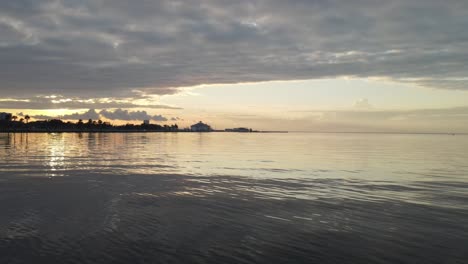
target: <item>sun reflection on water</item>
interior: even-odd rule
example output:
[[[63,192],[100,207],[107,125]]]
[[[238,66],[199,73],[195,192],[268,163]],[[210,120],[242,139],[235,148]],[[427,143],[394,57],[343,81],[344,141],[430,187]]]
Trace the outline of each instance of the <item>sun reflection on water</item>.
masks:
[[[47,165],[48,167],[46,175],[50,177],[64,176],[63,170],[65,170],[65,156],[67,153],[66,143],[63,134],[59,133],[52,133],[48,135],[48,151],[47,155],[49,159],[48,158]]]

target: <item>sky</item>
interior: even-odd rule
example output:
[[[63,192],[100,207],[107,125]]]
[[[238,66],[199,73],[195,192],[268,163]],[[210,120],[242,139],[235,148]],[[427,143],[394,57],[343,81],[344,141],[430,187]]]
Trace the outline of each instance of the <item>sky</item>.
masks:
[[[20,116],[28,114],[36,120],[58,118],[74,121],[78,119],[101,119],[117,123],[138,123],[149,118],[152,123],[188,125],[201,120],[218,129],[242,126],[265,130],[348,132],[468,132],[468,0],[287,0],[185,0],[16,0],[0,2],[0,110]]]

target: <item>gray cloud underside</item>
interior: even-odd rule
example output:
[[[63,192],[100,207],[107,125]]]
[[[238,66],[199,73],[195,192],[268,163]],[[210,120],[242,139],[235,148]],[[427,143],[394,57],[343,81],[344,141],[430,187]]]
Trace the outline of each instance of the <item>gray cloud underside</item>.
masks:
[[[468,0],[394,0],[390,1],[358,0],[341,1],[335,0],[258,0],[222,1],[198,0],[185,1],[169,0],[154,1],[136,0],[17,0],[0,2],[0,91],[10,97],[41,94],[62,94],[66,96],[95,97],[119,97],[132,96],[135,89],[151,94],[171,94],[179,92],[176,87],[214,83],[229,83],[253,81],[306,79],[351,75],[359,77],[382,76],[397,80],[410,81],[423,86],[450,89],[467,89],[468,62]]]
[[[56,98],[56,99],[40,97],[32,97],[34,98],[22,99],[0,99],[0,109],[69,109],[83,109],[94,108],[98,109],[121,108],[141,108],[164,109],[181,109],[181,108],[172,106],[164,105],[139,105],[127,102],[111,101],[106,102],[94,101],[88,101],[78,98],[70,99],[70,101],[63,101],[56,103],[51,102],[54,100],[65,99],[63,98]]]
[[[99,120],[100,116],[94,109],[90,109],[87,111],[82,113],[78,112],[66,115],[59,116],[39,115],[33,115],[32,117],[38,120],[56,119],[56,118],[64,120],[80,120],[78,119],[86,120],[90,119],[95,120]]]

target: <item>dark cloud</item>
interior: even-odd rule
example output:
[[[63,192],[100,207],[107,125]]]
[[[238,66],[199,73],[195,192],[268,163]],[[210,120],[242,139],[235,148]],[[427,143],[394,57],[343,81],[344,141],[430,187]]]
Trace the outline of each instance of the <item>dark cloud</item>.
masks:
[[[88,120],[86,119],[91,119],[96,120],[100,118],[99,114],[94,109],[90,109],[86,112],[82,113],[75,113],[67,115],[61,116],[61,119],[69,120],[74,119],[78,120],[79,119]]]
[[[72,114],[59,116],[39,115],[31,116],[35,119],[41,120],[44,119],[56,119],[56,118],[64,120],[77,120],[81,119],[86,120],[90,119],[97,120],[101,118],[105,118],[111,120],[117,120],[132,121],[139,120],[137,121],[147,120],[162,121],[166,121],[169,119],[161,115],[150,115],[145,111],[130,111],[121,109],[117,109],[113,111],[106,110],[102,110],[98,113],[95,109],[90,109],[87,111],[82,113],[78,112]],[[22,116],[22,112],[17,115]],[[179,118],[175,119],[179,121]]]
[[[178,87],[201,84],[275,80],[309,79],[347,75],[361,77],[376,76],[399,80],[415,79],[418,85],[448,89],[468,89],[468,80],[462,78],[468,75],[468,33],[468,2],[457,0],[438,1],[434,0],[394,0],[388,1],[358,0],[341,1],[335,0],[247,0],[233,1],[193,0],[189,1],[173,0],[148,1],[144,0],[41,0],[0,1],[0,91],[9,97],[30,97],[36,95],[62,94],[67,97],[93,98],[100,97],[132,97],[136,92],[159,95],[178,93]]]
[[[91,119],[96,120],[100,118],[99,114],[93,109],[89,109],[89,110],[83,113],[79,113],[77,112],[72,114],[60,116],[37,115],[31,116],[35,119],[53,119],[58,118],[64,120],[77,120],[81,119],[86,120]]]
[[[124,120],[128,121],[137,120],[148,120],[161,121],[165,121],[169,120],[165,117],[161,115],[150,115],[145,111],[130,111],[121,109],[117,109],[113,111],[104,110],[100,111],[99,114],[108,119],[115,120]]]

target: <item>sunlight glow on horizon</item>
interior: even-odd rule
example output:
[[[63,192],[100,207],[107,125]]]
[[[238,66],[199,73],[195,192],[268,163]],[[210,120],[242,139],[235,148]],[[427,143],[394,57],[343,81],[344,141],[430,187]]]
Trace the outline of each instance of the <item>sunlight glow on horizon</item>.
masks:
[[[247,126],[268,130],[274,129],[281,123],[293,124],[299,130],[311,130],[325,126],[327,130],[342,130],[348,128],[365,130],[375,126],[385,129],[410,129],[406,122],[415,115],[412,111],[447,109],[468,107],[468,92],[420,87],[412,84],[395,82],[380,78],[364,78],[343,77],[333,79],[251,82],[231,84],[208,84],[178,88],[180,93],[159,96],[155,95],[141,98],[125,98],[120,101],[132,103],[135,107],[126,109],[130,111],[145,111],[152,115],[162,115],[168,117],[168,121],[158,123],[177,123],[184,127],[203,119],[218,128],[238,126]],[[77,109],[64,107],[60,109],[29,110],[25,109],[2,109],[11,113],[23,112],[31,115],[60,116],[87,112],[88,108]],[[442,125],[432,124],[430,119],[439,114],[435,113],[412,121],[416,127],[427,129],[440,130]],[[56,105],[65,104],[72,101],[68,98],[54,95],[45,97]],[[180,107],[183,109],[156,109],[148,108],[154,104],[159,104]],[[143,120],[124,121],[102,118],[103,121],[109,121],[116,124],[139,123]],[[113,98],[90,98],[81,100],[97,102],[111,102]],[[457,113],[450,113],[448,118],[453,119]],[[463,121],[465,112],[458,114]],[[106,108],[113,112],[116,108]],[[96,108],[97,113],[104,108]],[[175,121],[170,118],[182,118]],[[382,118],[375,118],[381,114]]]

